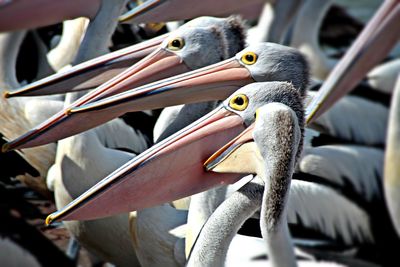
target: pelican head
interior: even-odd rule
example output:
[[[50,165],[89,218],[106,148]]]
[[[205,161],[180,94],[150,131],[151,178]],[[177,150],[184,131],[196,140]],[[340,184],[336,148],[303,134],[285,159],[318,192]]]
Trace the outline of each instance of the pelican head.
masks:
[[[256,118],[254,124],[247,128],[241,133],[217,151],[204,163],[204,167],[209,171],[221,173],[261,174],[265,172],[265,159],[271,159],[281,152],[278,147],[269,150],[265,148],[276,142],[271,140],[273,138],[279,138],[284,139],[290,131],[290,127],[294,125],[299,129],[295,131],[296,147],[295,160],[297,161],[300,157],[302,149],[304,130],[304,111],[300,98],[299,102],[291,107],[281,103],[269,103],[257,109],[255,114]]]
[[[301,99],[300,93],[290,84],[285,82],[271,82],[260,84],[253,84],[243,87],[227,99],[216,109],[175,134],[150,148],[111,174],[61,210],[49,216],[47,222],[58,220],[81,220],[92,219],[124,212],[145,208],[197,193],[217,185],[236,182],[241,175],[233,174],[216,175],[211,172],[206,172],[202,163],[216,150],[243,130],[254,121],[254,113],[260,105],[280,101],[284,104],[290,106],[295,103],[292,99]]]
[[[252,110],[255,117],[255,123],[246,128],[243,132],[226,144],[204,162],[204,167],[209,171],[224,173],[243,173],[252,174],[263,173],[264,163],[264,158],[270,158],[280,153],[278,148],[274,151],[266,151],[260,148],[268,147],[273,141],[265,139],[270,137],[280,129],[283,129],[277,134],[273,135],[275,139],[279,133],[282,138],[286,138],[285,135],[290,130],[281,128],[287,124],[288,128],[293,125],[294,117],[299,129],[299,134],[296,151],[296,162],[300,157],[303,144],[304,126],[305,114],[304,116],[303,98],[298,94],[294,93],[291,85],[287,84],[282,84],[278,89],[278,93],[274,92],[279,99],[275,101],[262,101],[262,98],[255,97],[259,101],[257,110]],[[258,84],[256,83],[253,90],[266,86],[262,83]],[[262,96],[269,99],[274,99],[274,97],[268,96],[267,93]],[[261,103],[267,103],[262,106]]]

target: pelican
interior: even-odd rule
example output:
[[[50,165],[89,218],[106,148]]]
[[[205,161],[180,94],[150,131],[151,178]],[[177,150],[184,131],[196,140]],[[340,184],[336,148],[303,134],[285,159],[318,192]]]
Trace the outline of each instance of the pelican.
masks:
[[[398,77],[392,100],[389,119],[389,124],[387,138],[387,143],[385,155],[384,172],[384,189],[385,197],[390,212],[391,218],[393,222],[398,235],[400,235],[400,211],[398,202],[399,182],[398,184],[399,174],[399,170],[398,163],[400,158],[398,148],[400,138],[399,133],[399,117],[400,113],[399,109],[400,103],[400,75]]]
[[[199,102],[224,99],[231,92],[246,84],[256,81],[274,80],[279,81],[290,81],[303,95],[308,83],[308,69],[307,64],[302,55],[295,49],[271,43],[260,43],[245,48],[234,57],[216,64],[140,87],[91,103],[62,112],[63,119],[68,112],[68,120],[63,121],[58,114],[24,135],[3,146],[3,150],[29,147],[51,142],[86,130],[129,112],[156,108],[185,103]],[[58,126],[64,130],[66,126],[70,131],[58,131]]]
[[[301,110],[294,109],[280,103],[269,103],[257,109],[255,126],[248,128],[239,136],[219,150],[206,161],[205,166],[208,170],[219,172],[250,173],[257,173],[262,180],[265,188],[258,184],[259,182],[247,184],[236,194],[235,198],[226,200],[209,219],[203,229],[195,245],[190,257],[188,266],[223,266],[225,259],[227,248],[232,238],[232,234],[236,232],[247,217],[261,206],[260,221],[261,232],[267,248],[269,264],[273,266],[297,266],[292,242],[288,228],[288,206],[294,192],[308,183],[295,183],[292,178],[296,162],[299,158],[301,151],[303,134],[304,116]],[[335,266],[331,264],[320,263],[322,264],[311,264],[311,266]],[[310,266],[305,262],[301,262],[299,266]]]
[[[316,177],[317,175],[321,178],[317,182],[325,182],[330,185],[333,184],[339,188],[344,188],[345,184],[351,184],[360,196],[365,197],[365,201],[370,202],[375,199],[380,197],[380,188],[379,183],[382,172],[381,164],[382,162],[382,153],[379,149],[358,147],[334,146],[324,146],[315,148],[307,148],[306,154],[300,161],[300,171],[304,171],[303,176]],[[219,203],[221,198],[224,199],[224,193],[222,188],[218,188],[218,192],[211,191],[196,195],[191,197],[186,238],[186,245],[190,248],[202,226],[205,221]],[[357,232],[348,231],[345,238],[348,242],[358,235]],[[329,193],[339,199],[344,197],[337,193]],[[363,166],[364,162],[374,162],[367,167]],[[322,227],[321,231],[325,233],[330,231]],[[197,206],[192,210],[192,204]],[[315,214],[307,214],[311,217]],[[298,178],[303,177],[298,174]],[[309,222],[314,221],[310,218]],[[331,110],[326,113],[333,112]]]

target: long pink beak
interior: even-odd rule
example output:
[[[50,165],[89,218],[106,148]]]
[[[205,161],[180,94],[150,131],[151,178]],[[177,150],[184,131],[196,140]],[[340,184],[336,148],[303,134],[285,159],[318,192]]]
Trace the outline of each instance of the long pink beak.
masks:
[[[145,208],[164,203],[200,192],[219,184],[233,183],[239,179],[241,175],[225,174],[216,174],[204,171],[203,161],[214,151],[241,132],[245,128],[243,118],[221,107],[217,109],[168,138],[152,147],[118,169],[59,211],[48,216],[47,223],[57,220],[88,220],[117,214]]]
[[[62,21],[79,17],[83,17],[94,18],[101,5],[101,0],[73,0],[65,1],[43,0],[13,0],[11,1],[5,1],[0,7],[0,32],[12,31],[30,28],[34,28],[54,24]]]
[[[35,96],[57,94],[85,90],[92,89],[97,87],[111,79],[136,63],[157,49],[157,48],[168,35],[165,34],[126,48],[101,56],[74,66],[65,71],[60,72],[37,81],[23,87],[17,90],[5,92],[4,96],[7,98],[18,96]]]
[[[400,1],[396,0],[386,0],[350,48],[341,61],[337,64],[320,89],[318,93],[307,108],[306,115],[307,123],[310,123],[327,110],[342,97],[350,91],[357,85],[370,69],[382,60],[389,52],[399,39],[400,35],[399,27],[400,23]]]
[[[251,76],[249,71],[244,67],[234,58],[200,69],[152,83],[106,99],[104,101],[98,101],[92,105],[83,105],[110,94],[109,91],[101,92],[97,96],[91,93],[87,96],[78,100],[67,109],[59,113],[29,132],[3,146],[3,150],[26,148],[45,144],[53,142],[95,127],[122,115],[128,112],[159,108],[178,104],[216,100],[223,100],[239,88],[254,81]],[[125,89],[129,87],[123,81],[116,87],[111,87],[114,94],[118,88]],[[171,68],[163,68],[163,75],[167,74],[171,75]],[[144,80],[139,74],[147,72],[143,71],[137,73],[140,83]],[[180,73],[185,70],[183,63],[179,68]],[[151,73],[159,73],[160,69],[159,67]],[[147,81],[154,77],[146,74]],[[115,79],[110,82],[112,86]],[[170,57],[175,60],[178,57]],[[100,88],[93,93],[99,92]],[[74,106],[79,108],[72,109]],[[162,60],[159,64],[163,64]]]

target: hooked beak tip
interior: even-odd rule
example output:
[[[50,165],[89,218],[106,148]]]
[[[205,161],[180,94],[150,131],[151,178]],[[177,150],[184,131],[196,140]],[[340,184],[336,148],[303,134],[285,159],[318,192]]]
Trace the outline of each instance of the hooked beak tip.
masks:
[[[221,151],[217,151],[206,160],[203,164],[204,169],[207,171],[213,171],[213,169],[217,166],[219,161],[217,161],[221,153],[219,152]]]
[[[6,144],[3,144],[1,149],[2,153],[6,153],[6,152],[10,151],[10,145],[8,143],[4,143]]]
[[[3,97],[6,98],[6,99],[11,97],[12,95],[12,93],[8,91],[6,91],[3,93]]]
[[[207,159],[203,164],[203,166],[206,171],[208,171],[212,170],[214,164],[211,163],[215,160],[213,159],[215,158],[211,157]]]
[[[51,225],[54,220],[54,216],[55,215],[51,214],[47,216],[45,221],[45,225],[47,226]]]

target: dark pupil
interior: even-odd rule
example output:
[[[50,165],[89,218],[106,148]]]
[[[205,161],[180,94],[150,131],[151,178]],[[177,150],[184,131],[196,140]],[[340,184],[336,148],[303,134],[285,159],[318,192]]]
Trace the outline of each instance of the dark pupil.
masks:
[[[236,102],[234,103],[240,106],[244,104],[244,101],[242,97],[237,97],[234,102]]]
[[[250,62],[252,62],[254,59],[253,55],[248,54],[248,55],[245,56],[246,60]]]
[[[180,45],[180,41],[178,40],[173,40],[172,43],[173,48],[174,47],[178,47],[179,49]]]

